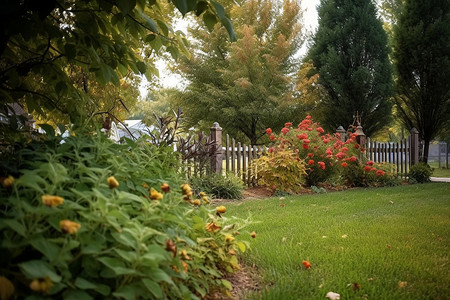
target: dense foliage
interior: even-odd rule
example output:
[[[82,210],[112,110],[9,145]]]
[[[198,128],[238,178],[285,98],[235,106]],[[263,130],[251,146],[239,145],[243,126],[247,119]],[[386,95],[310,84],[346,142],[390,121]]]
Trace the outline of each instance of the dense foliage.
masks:
[[[247,245],[239,241],[238,234],[246,222],[228,217],[224,206],[213,210],[207,205],[210,199],[203,192],[199,198],[195,197],[189,185],[182,185],[176,173],[178,158],[169,147],[157,147],[144,141],[133,142],[129,140],[123,145],[113,144],[100,132],[93,136],[78,135],[64,139],[54,137],[30,144],[18,152],[18,172],[2,179],[0,212],[0,268],[2,295],[5,287],[12,288],[14,297],[22,299],[107,299],[111,298],[134,299],[197,299],[204,296],[214,288],[231,289],[230,283],[222,278],[223,274],[239,268],[236,253],[246,251]]]
[[[428,0],[420,1],[405,0],[403,5],[403,9],[398,20],[398,24],[394,28],[393,56],[397,73],[396,92],[395,101],[398,115],[407,129],[418,128],[420,138],[425,144],[422,160],[427,163],[428,158],[429,144],[438,134],[450,129],[450,83],[448,79],[450,75],[450,2],[445,0],[433,1]]]
[[[46,118],[49,113],[53,116],[60,114],[66,117],[66,124],[79,124],[102,111],[112,116],[121,109],[126,109],[122,91],[137,75],[144,75],[149,79],[158,72],[154,64],[154,59],[162,53],[169,53],[174,57],[181,55],[189,55],[186,38],[179,32],[175,32],[170,25],[176,9],[184,15],[193,11],[210,26],[220,21],[226,28],[230,37],[234,40],[234,34],[230,21],[226,15],[223,6],[214,1],[186,0],[171,1],[153,0],[149,1],[141,0],[128,1],[120,0],[112,0],[76,1],[72,0],[54,1],[2,1],[0,5],[1,16],[0,27],[0,91],[2,95],[0,105],[0,113],[8,115],[8,104],[18,102],[24,107],[26,112]],[[101,98],[92,95],[92,90],[108,84],[115,95],[104,104]],[[106,96],[104,90],[101,95]]]
[[[391,118],[391,106],[389,98],[392,94],[392,83],[391,66],[388,56],[389,51],[387,36],[383,29],[381,21],[377,18],[377,10],[372,0],[322,0],[318,8],[319,20],[319,25],[308,54],[319,74],[319,82],[327,92],[328,96],[321,99],[319,107],[321,111],[321,122],[327,130],[334,130],[339,126],[347,126],[353,123],[353,117],[358,111],[361,118],[361,124],[364,128],[365,133],[370,136],[388,124]]]
[[[421,163],[411,166],[408,175],[410,182],[415,183],[420,183],[431,182],[430,178],[433,172],[433,171],[430,166],[425,163],[421,162]]]
[[[198,176],[194,176],[190,178],[190,182],[194,191],[198,193],[202,191],[210,195],[211,197],[221,199],[241,199],[243,195],[244,184],[241,178],[231,173],[224,175],[215,173],[215,174],[206,175]]]
[[[300,21],[301,11],[297,1],[240,1],[230,6],[230,17],[236,32],[237,41],[232,44],[226,42],[226,33],[223,28],[216,26],[211,34],[207,34],[207,27],[199,25],[189,32],[197,42],[192,47],[190,59],[184,59],[177,65],[177,69],[188,82],[184,92],[176,98],[176,105],[182,107],[191,125],[207,127],[213,122],[218,122],[224,129],[240,141],[252,144],[260,143],[266,127],[282,128],[283,118],[296,116],[300,110],[300,104],[293,98],[294,72],[299,68],[294,56],[301,45],[301,26]]]

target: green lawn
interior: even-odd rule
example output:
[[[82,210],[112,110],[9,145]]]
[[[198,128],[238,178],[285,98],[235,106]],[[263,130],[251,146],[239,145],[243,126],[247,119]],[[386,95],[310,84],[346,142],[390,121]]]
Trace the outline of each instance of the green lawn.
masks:
[[[245,262],[257,265],[268,288],[248,298],[265,299],[324,299],[327,292],[332,291],[340,294],[342,299],[450,299],[450,183],[430,183],[397,187],[349,190],[342,192],[258,200],[248,200],[227,205],[227,215],[247,218],[250,214],[256,223],[248,227],[249,231],[256,230],[257,237],[251,240],[251,250],[244,255]],[[308,270],[303,267],[302,260],[308,260],[313,266]],[[360,289],[354,292],[352,288],[354,283],[360,284]]]
[[[445,168],[445,163],[441,163],[441,168],[439,168],[439,166],[437,162],[429,163],[429,164],[434,170],[432,176],[435,177],[450,177],[450,168]]]

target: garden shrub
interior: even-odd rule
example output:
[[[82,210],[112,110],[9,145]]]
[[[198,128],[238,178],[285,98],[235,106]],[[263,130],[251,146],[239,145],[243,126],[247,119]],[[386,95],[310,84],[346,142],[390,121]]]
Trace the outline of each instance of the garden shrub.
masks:
[[[239,240],[238,233],[247,223],[217,212],[205,204],[210,201],[205,194],[199,199],[194,198],[188,185],[179,188],[181,182],[175,172],[178,159],[169,147],[157,147],[144,141],[129,141],[122,145],[114,144],[99,133],[95,136],[76,135],[63,140],[53,136],[43,142],[31,143],[17,153],[19,157],[18,173],[12,174],[2,181],[0,211],[0,273],[2,281],[14,285],[14,299],[102,299],[111,298],[134,299],[198,299],[206,295],[211,287],[230,288],[230,283],[222,278],[223,274],[239,268],[236,253],[245,251],[248,245]]]
[[[421,162],[419,163],[411,166],[411,167],[408,174],[410,182],[415,182],[420,183],[431,182],[430,178],[433,172],[433,170],[428,164]]]
[[[224,176],[221,174],[207,174],[199,176],[194,176],[190,178],[190,182],[196,195],[203,191],[215,198],[230,199],[241,199],[244,188],[244,185],[242,179],[232,173],[229,173]]]
[[[363,154],[365,150],[356,141],[357,134],[352,133],[347,140],[343,141],[338,133],[332,134],[326,134],[320,125],[307,116],[295,129],[290,122],[286,123],[277,136],[269,127],[266,131],[272,142],[268,155],[259,159],[257,163],[270,161],[275,162],[280,159],[292,162],[296,160],[303,166],[303,170],[286,170],[290,176],[283,175],[283,170],[278,170],[280,164],[274,163],[265,165],[264,172],[258,173],[262,184],[270,187],[275,181],[279,187],[286,185],[291,189],[293,184],[305,183],[309,186],[317,186],[324,183],[335,184],[337,180],[348,186],[369,186],[395,182],[396,179],[392,172],[387,173],[381,167],[371,166],[370,172],[374,171],[374,175],[367,173],[365,168],[367,160]]]
[[[297,153],[291,149],[289,143],[282,141],[274,147],[269,149],[269,153],[253,161],[254,167],[257,171],[258,177],[258,182],[263,185],[268,187],[274,191],[281,192],[294,193],[298,192],[302,189],[303,179],[302,174],[305,174],[305,167],[303,161],[300,160]]]

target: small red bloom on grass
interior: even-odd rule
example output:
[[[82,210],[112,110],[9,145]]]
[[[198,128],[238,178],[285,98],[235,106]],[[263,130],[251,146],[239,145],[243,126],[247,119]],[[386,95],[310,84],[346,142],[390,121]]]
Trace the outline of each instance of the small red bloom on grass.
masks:
[[[312,153],[308,153],[307,156],[311,158],[315,157],[314,156],[314,154]]]
[[[373,161],[369,161],[365,164],[369,166],[373,166],[374,164],[374,162]]]
[[[315,161],[314,163],[314,160],[309,160],[308,165],[314,165]]]
[[[371,167],[369,166],[365,166],[364,169],[364,171],[369,172],[371,171]]]
[[[275,140],[275,137],[272,133],[270,136],[270,140],[273,140],[271,141]]]
[[[283,134],[287,134],[288,131],[289,133],[289,128],[285,127],[281,129],[281,131]]]
[[[305,149],[309,149],[309,145],[308,144],[304,144],[301,146]]]
[[[307,269],[311,268],[311,266],[310,262],[309,262],[305,260],[302,261],[303,266]]]
[[[348,165],[346,162],[342,162],[344,163],[341,163],[341,166],[345,168],[349,166]]]
[[[267,128],[266,131],[267,134],[270,135],[272,134],[272,129],[271,128]]]

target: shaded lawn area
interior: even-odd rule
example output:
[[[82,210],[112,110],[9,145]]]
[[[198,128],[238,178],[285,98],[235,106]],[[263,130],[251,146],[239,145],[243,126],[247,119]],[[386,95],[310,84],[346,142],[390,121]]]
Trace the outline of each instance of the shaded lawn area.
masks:
[[[332,291],[340,294],[342,299],[450,299],[450,267],[449,263],[450,243],[450,183],[429,183],[395,187],[350,190],[323,194],[295,196],[243,201],[227,205],[227,215],[246,218],[250,214],[256,223],[249,226],[249,231],[256,230],[257,236],[254,240],[246,235],[251,242],[251,250],[245,253],[244,258],[247,264],[257,266],[267,289],[247,297],[258,299],[324,299],[327,292]],[[311,269],[304,269],[302,259],[311,262]]]

